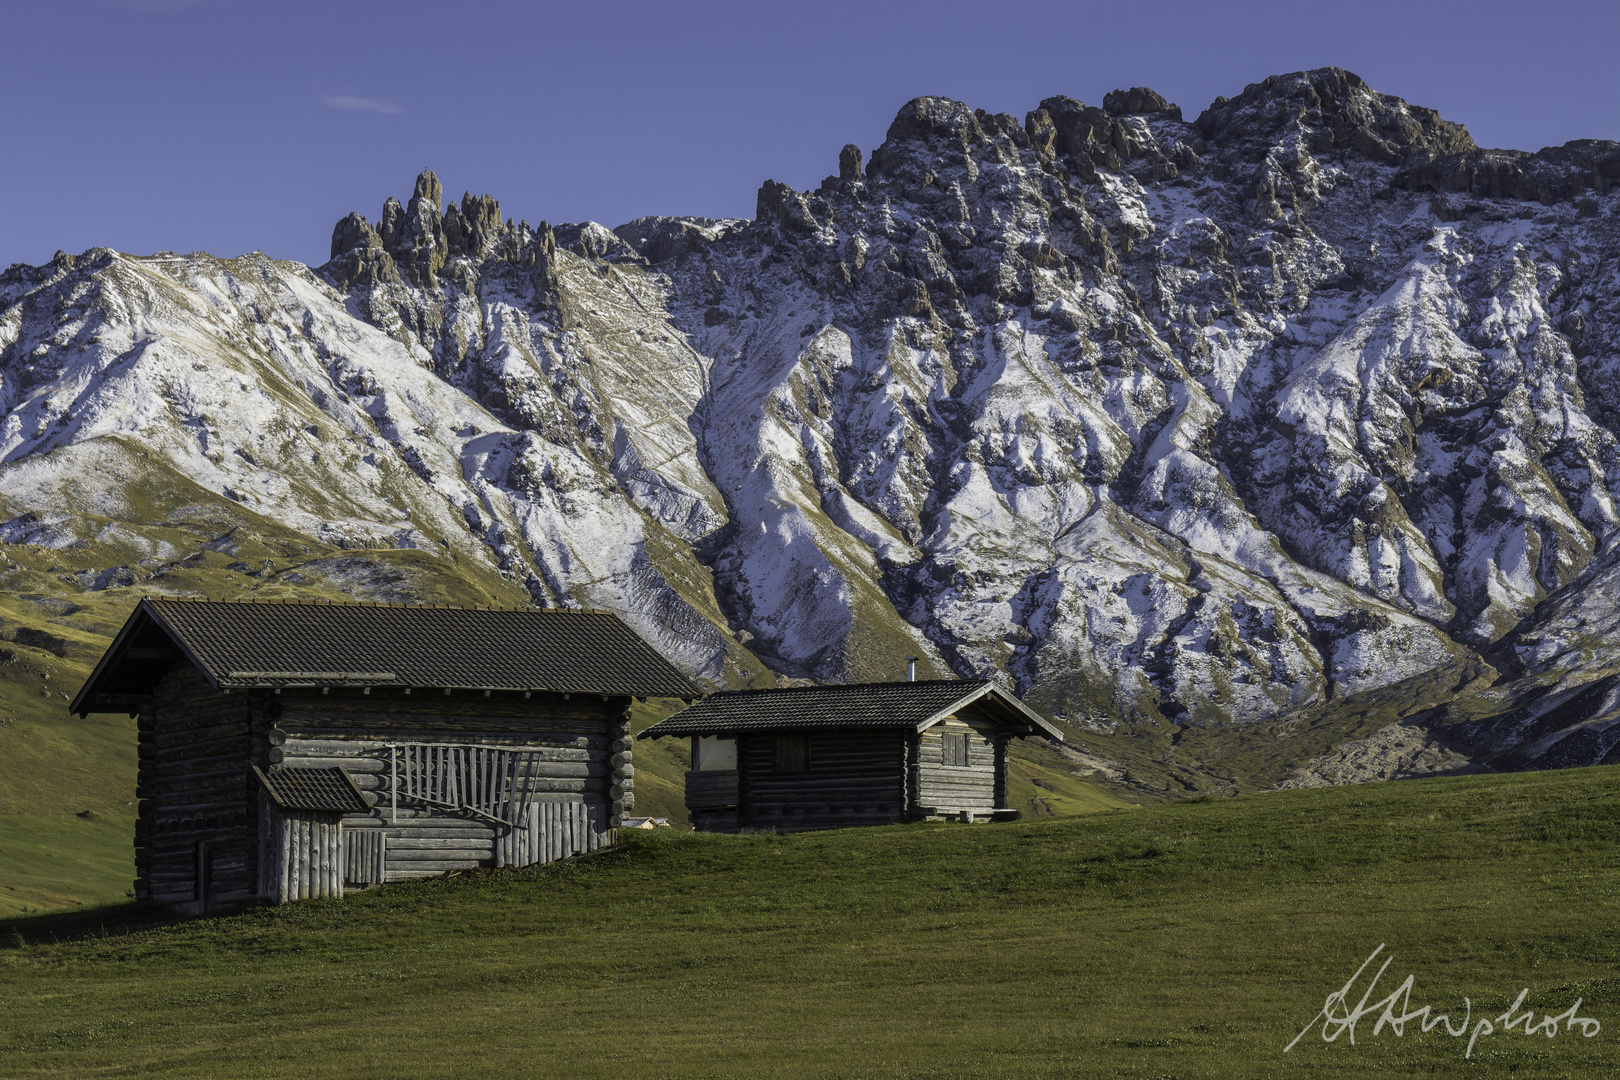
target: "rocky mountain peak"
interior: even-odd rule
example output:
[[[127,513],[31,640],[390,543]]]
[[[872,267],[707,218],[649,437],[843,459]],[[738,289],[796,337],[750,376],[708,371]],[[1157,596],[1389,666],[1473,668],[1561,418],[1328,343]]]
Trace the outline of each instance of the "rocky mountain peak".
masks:
[[[1296,129],[1313,153],[1350,150],[1382,162],[1398,165],[1415,153],[1451,154],[1476,148],[1464,126],[1442,119],[1435,110],[1410,105],[1400,98],[1372,91],[1357,74],[1333,67],[1273,76],[1249,86],[1234,99],[1219,98],[1194,121],[1198,131],[1205,139],[1240,143],[1250,152],[1261,153]]]
[[[840,152],[839,161],[839,179],[846,181],[859,181],[862,176],[862,151],[854,144],[846,144]]]
[[[425,203],[436,213],[443,204],[442,186],[435,173],[430,170],[425,170],[416,178],[409,213],[414,216],[420,204]]]
[[[1103,107],[1106,112],[1115,115],[1165,115],[1178,120],[1182,118],[1180,107],[1170,103],[1155,91],[1142,87],[1135,87],[1128,90],[1115,90],[1105,95]]]
[[[899,110],[886,133],[886,142],[900,143],[915,142],[952,142],[964,145],[983,140],[984,136],[979,126],[975,111],[969,106],[949,98],[926,96],[911,100]]]

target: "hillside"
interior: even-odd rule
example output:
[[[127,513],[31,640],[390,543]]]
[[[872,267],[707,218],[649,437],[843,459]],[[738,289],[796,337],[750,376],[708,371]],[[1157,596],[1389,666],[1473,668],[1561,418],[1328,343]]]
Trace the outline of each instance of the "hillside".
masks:
[[[732,1077],[1455,1076],[1473,1066],[1516,1078],[1609,1076],[1620,1026],[1620,950],[1612,933],[1620,875],[1620,810],[1613,767],[1427,780],[1201,800],[1066,820],[976,827],[904,826],[779,837],[633,833],[622,849],[551,866],[394,886],[347,898],[164,925],[128,908],[0,922],[0,1076],[407,1076]],[[1597,1036],[1489,1033],[1464,1061],[1466,1039],[1360,1027],[1355,1046],[1314,1036],[1282,1050],[1381,942],[1394,957],[1382,995],[1412,974],[1411,1006],[1498,1016],[1524,987],[1537,1020],[1575,1005],[1603,1026]]]

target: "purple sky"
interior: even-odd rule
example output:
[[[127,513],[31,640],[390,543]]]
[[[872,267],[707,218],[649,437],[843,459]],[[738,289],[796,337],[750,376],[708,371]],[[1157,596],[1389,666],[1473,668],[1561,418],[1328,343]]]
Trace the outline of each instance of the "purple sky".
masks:
[[[960,3],[601,3],[545,4],[337,0],[318,3],[235,0],[55,0],[7,4],[0,48],[4,157],[0,162],[0,266],[100,245],[142,254],[165,249],[232,255],[255,249],[311,263],[325,261],[332,223],[352,209],[374,221],[387,195],[407,196],[420,168],[437,170],[449,193],[490,192],[512,218],[621,222],[648,213],[751,217],[759,184],[769,177],[806,189],[836,170],[839,147],[855,141],[869,156],[901,104],[919,94],[939,94],[1019,116],[1059,92],[1096,104],[1112,88],[1150,85],[1195,116],[1218,94],[1232,95],[1267,75],[1332,64],[1467,126],[1482,145],[1532,149],[1577,138],[1620,138],[1620,79],[1614,71],[1620,4],[1587,2],[1352,2]]]

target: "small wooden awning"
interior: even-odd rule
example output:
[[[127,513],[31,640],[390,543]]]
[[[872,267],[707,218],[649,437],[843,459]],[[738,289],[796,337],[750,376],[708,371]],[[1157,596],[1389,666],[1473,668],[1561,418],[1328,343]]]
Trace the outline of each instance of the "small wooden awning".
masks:
[[[269,774],[254,765],[253,772],[277,809],[291,811],[335,813],[363,813],[370,810],[370,805],[350,776],[341,767],[309,768],[281,768]]]

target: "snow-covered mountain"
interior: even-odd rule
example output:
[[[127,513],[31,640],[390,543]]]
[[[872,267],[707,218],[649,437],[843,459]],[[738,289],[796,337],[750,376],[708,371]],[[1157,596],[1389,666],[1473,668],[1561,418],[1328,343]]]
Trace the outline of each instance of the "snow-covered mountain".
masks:
[[[513,223],[487,195],[447,204],[431,172],[373,223],[354,213],[335,227],[331,261],[317,270],[264,258],[87,253],[0,276],[0,540],[60,547],[93,541],[110,555],[83,588],[130,587],[174,552],[157,533],[198,508],[344,548],[415,548],[505,575],[538,603],[612,608],[698,677],[732,682],[750,654],[784,676],[838,680],[895,677],[910,654],[941,672],[1001,673],[1072,730],[1263,722],[1422,677],[1452,747],[1507,763],[1588,763],[1607,756],[1620,720],[1620,553],[1620,200],[1620,144],[1581,142],[1532,154],[1477,149],[1463,127],[1330,69],[1269,78],[1189,119],[1149,89],[1110,93],[1100,108],[1052,97],[1021,119],[934,97],[908,102],[866,164],[853,145],[814,192],[765,183],[754,221],[646,218],[618,227]]]

